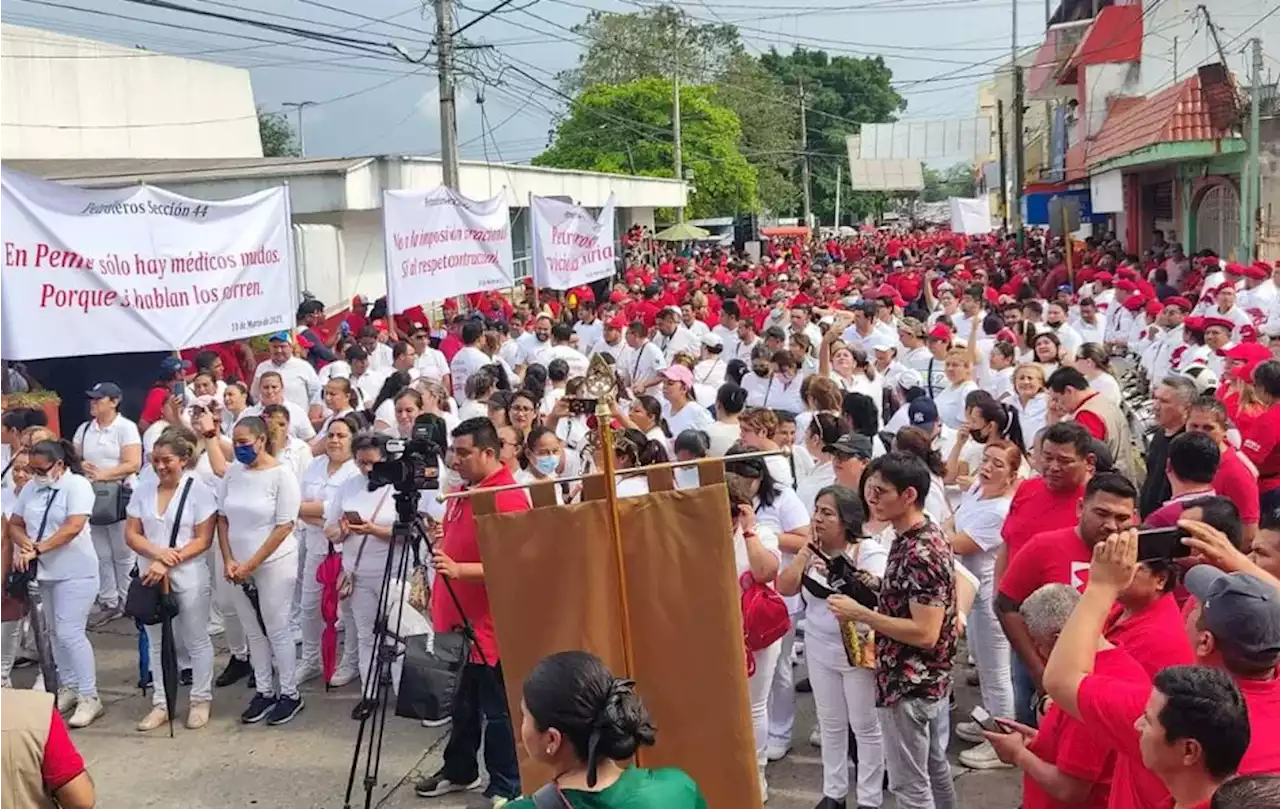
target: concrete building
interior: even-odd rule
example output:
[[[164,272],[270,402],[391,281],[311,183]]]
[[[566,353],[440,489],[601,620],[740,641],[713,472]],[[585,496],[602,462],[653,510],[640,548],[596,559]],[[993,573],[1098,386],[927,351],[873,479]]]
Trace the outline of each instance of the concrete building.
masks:
[[[13,159],[197,158],[261,158],[262,150],[250,77],[247,70],[6,24],[0,26],[0,81],[5,89],[0,100],[0,158]]]
[[[195,198],[210,200],[227,199],[282,185],[288,185],[294,231],[298,286],[336,309],[359,293],[375,299],[385,293],[384,238],[381,210],[384,190],[429,189],[443,184],[440,160],[406,155],[325,159],[277,158],[192,160],[5,160],[6,166],[42,178],[83,187],[105,188],[147,183]],[[460,192],[474,199],[486,199],[503,192],[511,209],[512,236],[517,275],[527,274],[529,248],[527,210],[529,194],[567,197],[598,214],[612,192],[616,195],[616,234],[638,224],[654,228],[654,209],[682,207],[687,201],[688,185],[677,180],[470,161],[461,161]]]

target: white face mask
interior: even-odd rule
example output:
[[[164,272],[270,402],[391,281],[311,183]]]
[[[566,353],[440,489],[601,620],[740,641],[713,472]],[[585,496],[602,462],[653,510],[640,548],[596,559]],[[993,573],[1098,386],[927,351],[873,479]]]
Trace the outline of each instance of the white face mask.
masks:
[[[700,484],[698,469],[695,467],[682,467],[674,470],[674,476],[676,488],[680,489],[693,488],[697,488]]]
[[[33,475],[31,478],[31,482],[38,487],[47,487],[52,485],[55,481],[51,475]]]

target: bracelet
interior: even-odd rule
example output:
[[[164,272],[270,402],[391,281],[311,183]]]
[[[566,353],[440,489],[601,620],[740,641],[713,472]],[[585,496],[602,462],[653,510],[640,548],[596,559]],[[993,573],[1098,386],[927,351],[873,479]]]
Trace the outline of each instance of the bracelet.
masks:
[[[210,440],[215,438],[218,434],[218,430],[216,428],[203,434],[203,436],[206,440]]]

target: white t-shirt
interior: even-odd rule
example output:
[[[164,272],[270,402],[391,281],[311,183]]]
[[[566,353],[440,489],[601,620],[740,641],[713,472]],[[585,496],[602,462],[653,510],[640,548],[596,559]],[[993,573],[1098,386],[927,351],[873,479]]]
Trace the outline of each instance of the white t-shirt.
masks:
[[[992,595],[995,559],[999,547],[1003,542],[1001,530],[1010,508],[1012,495],[982,500],[980,492],[981,482],[977,482],[963,495],[955,513],[955,531],[966,533],[981,548],[981,552],[959,556],[961,563],[980,580],[980,597],[989,599]]]
[[[954,429],[960,428],[965,422],[964,402],[968,394],[978,389],[977,383],[967,380],[959,385],[950,385],[945,389],[935,394],[934,402],[941,420],[943,424]]]
[[[1103,397],[1115,404],[1120,404],[1122,397],[1121,390],[1117,381],[1110,373],[1103,372],[1089,382],[1091,388],[1101,393]]]
[[[768,529],[778,535],[802,529],[810,524],[809,514],[796,492],[789,486],[779,485],[776,489],[772,504],[763,505],[757,497],[754,502],[755,514],[757,525]],[[791,615],[797,615],[803,608],[799,596],[784,597]],[[785,566],[794,558],[794,554],[782,550],[781,555],[781,563]],[[766,461],[776,458],[787,460],[778,456],[767,456]]]
[[[521,347],[520,364],[524,365],[539,364],[545,367],[551,357],[550,352],[553,347],[549,339],[545,341],[540,340],[535,333],[527,333],[516,340]]]
[[[129,446],[142,446],[142,441],[136,423],[118,414],[109,425],[101,426],[96,419],[91,419],[80,426],[74,434],[74,443],[84,462],[93,464],[100,469],[106,469],[120,465],[122,461],[122,448]],[[133,485],[135,477],[131,475],[124,480],[127,485]]]
[[[177,510],[189,480],[191,487],[184,504],[173,547],[180,549],[194,541],[197,526],[212,517],[217,511],[216,495],[193,473],[188,472],[183,475],[163,514],[158,513],[158,498],[159,480],[154,475],[140,480],[127,507],[127,516],[141,520],[143,535],[154,545],[168,549],[178,515]],[[203,557],[194,557],[170,569],[170,578],[175,590],[182,591],[197,588],[209,579],[209,569]],[[145,570],[146,560],[139,560],[140,569]]]
[[[386,380],[390,375],[390,370],[375,370],[369,367],[364,374],[357,376],[353,374],[349,379],[352,385],[358,390],[361,401],[365,407],[372,405]]]
[[[712,328],[711,332],[720,338],[723,344],[723,349],[720,356],[727,360],[739,357],[738,351],[740,340],[736,329],[731,329],[719,324]]]
[[[443,353],[438,350],[431,348],[428,344],[415,362],[417,376],[438,382],[442,382],[443,378],[451,373],[451,366]]]
[[[343,463],[334,474],[330,475],[328,471],[329,457],[322,455],[313,459],[300,480],[301,498],[303,502],[318,501],[324,503],[327,509],[328,504],[336,495],[338,490],[345,481],[354,475],[358,475],[359,471],[354,461],[350,459]],[[317,553],[322,554],[327,552],[328,544],[322,527],[299,520],[295,532],[304,540],[307,554]]]
[[[727,361],[723,359],[723,354],[711,359],[702,360],[696,364],[692,372],[695,385],[704,385],[712,389],[713,399],[716,391],[724,384],[727,367]]]
[[[93,488],[86,478],[67,471],[49,487],[43,487],[31,480],[20,492],[13,511],[25,521],[25,534],[35,543],[55,533],[70,516],[83,515],[87,518],[93,511],[95,500]],[[38,581],[50,581],[84,578],[96,579],[98,574],[98,561],[91,534],[90,526],[86,518],[84,526],[74,539],[58,548],[40,555],[37,571]],[[48,512],[43,531],[39,531],[47,507]]]
[[[674,360],[676,355],[682,353],[697,357],[700,353],[699,339],[687,328],[679,323],[674,332],[669,336],[659,333],[655,336],[654,341],[662,351],[664,357],[668,363]]]
[[[808,514],[812,516],[815,507],[817,495],[822,489],[835,483],[835,473],[832,461],[826,461],[816,464],[805,474],[799,477],[795,489],[797,495],[803,503]]]
[[[736,423],[725,423],[714,421],[703,429],[709,437],[709,446],[708,455],[712,457],[723,457],[731,446],[740,439],[740,426]]]
[[[466,386],[467,380],[482,368],[492,362],[491,358],[478,348],[474,346],[465,346],[454,355],[450,365],[450,370],[455,398],[461,403],[467,401]]]
[[[260,396],[259,386],[262,375],[269,371],[273,371],[279,374],[283,382],[284,395],[287,401],[298,406],[305,414],[311,403],[319,400],[321,387],[318,375],[310,363],[297,357],[291,357],[282,365],[277,365],[271,361],[261,363],[256,366],[251,391],[256,398]],[[390,354],[389,347],[386,353]],[[374,365],[371,359],[370,366]]]
[[[736,574],[739,579],[750,571],[750,564],[747,552],[745,538],[741,530],[735,528],[733,539]],[[765,548],[778,559],[780,565],[782,556],[779,546],[777,534],[767,526],[757,525],[755,530],[758,539]]]
[[[952,515],[952,509],[947,501],[945,485],[941,477],[931,474],[929,492],[925,499],[923,510],[927,516],[936,523],[940,525]]]
[[[307,409],[300,407],[290,400],[285,400],[282,406],[289,412],[289,435],[303,441],[309,441],[316,436],[315,428],[311,424]],[[263,405],[255,405],[245,409],[237,420],[250,416],[263,417]]]
[[[1047,416],[1048,398],[1046,393],[1041,392],[1028,401],[1026,406],[1022,406],[1020,397],[1016,395],[1010,398],[1009,402],[1019,413],[1020,424],[1024,445],[1028,451],[1032,449],[1036,435],[1046,424]]]
[[[748,393],[747,404],[753,407],[759,407],[796,413],[804,412],[805,408],[800,392],[803,381],[802,375],[798,374],[788,382],[782,376],[774,374],[766,377],[761,377],[752,372],[743,377],[742,386]]]
[[[660,348],[651,341],[647,341],[638,349],[629,349],[624,363],[620,362],[619,368],[630,379],[632,387],[649,382],[657,377],[660,371],[666,368],[668,363]]]
[[[619,498],[644,496],[648,494],[649,490],[647,477],[643,474],[624,476],[620,474],[616,476],[616,493]]]
[[[277,526],[295,522],[298,517],[301,500],[298,478],[292,469],[282,464],[260,470],[254,470],[237,463],[231,465],[224,475],[218,495],[218,511],[226,517],[228,524],[228,540],[234,560],[244,562],[253,555]],[[291,531],[266,561],[274,561],[296,554],[296,536]]]
[[[591,345],[589,352],[589,357],[599,353],[608,353],[616,362],[620,362],[623,354],[629,349],[624,340],[620,339],[617,343],[613,344],[608,343],[603,339],[601,339]]]
[[[603,322],[597,319],[590,323],[580,321],[573,325],[573,330],[578,340],[578,350],[585,352],[591,349],[603,338]]]
[[[715,421],[707,410],[695,402],[689,401],[678,411],[667,416],[667,424],[673,439],[686,429],[704,430]]]
[[[806,650],[812,644],[815,651],[836,660],[844,660],[843,643],[839,623],[825,601],[803,591]],[[856,568],[878,577],[883,577],[887,565],[888,551],[880,542],[873,538],[867,538],[858,542],[852,559]]]
[[[557,345],[550,348],[547,354],[547,362],[557,359],[563,359],[569,367],[568,379],[585,376],[589,365],[589,361],[586,355],[569,345]]]
[[[357,471],[343,482],[332,499],[326,501],[325,518],[326,525],[336,526],[345,511],[356,511],[367,522],[378,526],[391,527],[395,521],[395,505],[392,498],[392,487],[388,485],[372,492],[368,490],[368,479]],[[341,544],[342,562],[344,570],[355,571],[359,575],[380,577],[385,570],[390,545],[389,541],[370,535],[351,533]],[[403,554],[404,548],[400,547],[398,553]]]

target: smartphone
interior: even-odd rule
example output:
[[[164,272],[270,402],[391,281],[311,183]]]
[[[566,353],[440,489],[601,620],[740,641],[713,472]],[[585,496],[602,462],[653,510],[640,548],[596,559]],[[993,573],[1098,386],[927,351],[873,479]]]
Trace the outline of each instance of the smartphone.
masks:
[[[178,381],[173,384],[172,392],[173,390],[173,396],[181,399],[185,399],[185,383],[182,381]]]
[[[995,718],[991,716],[985,708],[979,705],[974,707],[971,712],[971,718],[984,730],[994,733],[1007,733],[1007,729],[1000,725]]]
[[[358,512],[352,511],[344,511],[344,517],[349,524],[359,525],[364,523],[364,519]]]
[[[1189,534],[1180,527],[1175,527],[1143,529],[1138,531],[1138,559],[1143,560],[1183,558],[1191,555],[1192,549],[1180,541]]]

